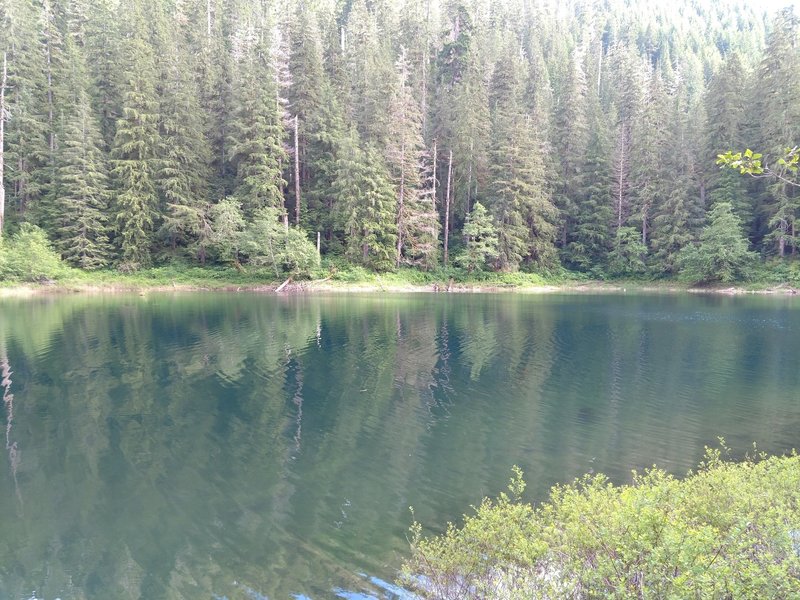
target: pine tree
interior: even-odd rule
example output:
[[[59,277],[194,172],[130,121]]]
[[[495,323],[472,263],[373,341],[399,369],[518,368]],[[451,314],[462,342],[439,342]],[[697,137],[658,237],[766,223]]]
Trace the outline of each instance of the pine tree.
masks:
[[[489,214],[479,201],[467,217],[463,230],[466,241],[465,248],[456,260],[456,264],[465,269],[470,273],[476,270],[481,270],[486,266],[487,262],[495,260],[498,256],[498,232]]]
[[[158,198],[154,181],[158,168],[156,150],[160,147],[158,106],[155,91],[156,72],[152,48],[144,34],[144,17],[141,13],[141,7],[134,7],[130,15],[132,30],[126,45],[128,61],[125,68],[122,116],[118,120],[111,154],[112,160],[112,174],[115,191],[114,201],[116,240],[121,251],[121,266],[126,269],[135,269],[149,265],[151,261],[151,246],[158,219]]]
[[[537,266],[551,267],[557,258],[554,243],[556,231],[555,223],[559,212],[553,204],[546,188],[544,166],[537,142],[540,134],[531,118],[525,115],[521,100],[522,83],[519,79],[520,70],[512,46],[496,64],[492,85],[491,102],[493,106],[491,160],[490,209],[499,227],[499,252],[498,267],[513,270],[528,261]]]
[[[753,205],[754,198],[747,193],[747,182],[729,169],[720,169],[715,162],[717,156],[733,149],[741,149],[748,145],[744,133],[747,128],[746,99],[742,91],[747,89],[747,74],[739,53],[731,53],[710,82],[705,99],[707,118],[706,128],[705,167],[707,173],[709,205],[713,206],[718,202],[729,202],[748,230],[752,229],[754,216]]]
[[[195,252],[197,242],[203,228],[205,207],[209,194],[211,151],[204,135],[197,85],[186,68],[185,49],[178,44],[175,37],[165,36],[169,48],[162,62],[160,116],[159,126],[161,146],[158,151],[156,182],[163,204],[163,221],[159,233],[173,252],[179,247]]]
[[[709,224],[703,229],[698,246],[687,246],[679,255],[678,264],[684,276],[696,281],[711,281],[732,282],[745,278],[748,268],[755,262],[756,255],[748,250],[748,242],[742,231],[741,220],[734,214],[732,204],[725,202],[719,202],[712,209],[709,215]]]
[[[604,122],[598,104],[593,112],[590,139],[586,152],[585,164],[581,168],[585,175],[585,181],[581,196],[578,199],[571,234],[564,253],[565,260],[568,265],[583,271],[599,270],[607,263],[607,256],[613,245],[612,225],[615,221],[613,207],[611,171],[608,160],[610,144]]]
[[[651,245],[657,270],[672,275],[677,269],[677,257],[680,251],[694,239],[703,219],[704,207],[701,200],[697,175],[699,170],[695,166],[699,161],[690,127],[686,95],[677,94],[673,97],[669,115],[671,127],[662,141],[663,147],[660,164],[661,194],[658,199],[658,204],[653,206],[653,229],[651,233]]]
[[[248,38],[236,67],[233,96],[235,100],[234,115],[231,121],[228,141],[231,161],[237,173],[237,184],[235,195],[242,204],[244,214],[250,216],[259,208],[270,207],[277,208],[285,212],[283,190],[286,182],[283,176],[283,169],[289,159],[284,143],[283,107],[279,104],[276,74],[271,64],[269,39],[265,27],[250,25],[248,29]]]
[[[35,211],[39,202],[47,190],[49,179],[52,175],[48,135],[50,131],[47,116],[47,101],[46,55],[41,46],[39,21],[41,14],[32,2],[9,2],[3,9],[3,44],[6,52],[8,77],[6,98],[8,114],[5,137],[5,157],[7,185],[7,206],[11,219],[25,219],[31,210]]]
[[[391,118],[389,144],[387,148],[387,161],[397,192],[397,242],[396,263],[421,264],[427,268],[433,265],[436,252],[437,217],[432,197],[424,197],[422,177],[424,170],[425,149],[422,134],[422,114],[413,94],[405,51],[401,49],[401,55],[397,63],[397,78],[390,106]]]
[[[338,161],[337,176],[334,188],[338,199],[336,207],[340,229],[344,230],[346,253],[351,260],[378,270],[389,270],[395,266],[397,234],[396,217],[396,196],[382,159],[375,149],[368,147],[362,151],[358,134],[354,129],[344,138]]]
[[[589,125],[587,113],[589,106],[587,83],[583,65],[582,49],[576,49],[570,59],[570,68],[564,89],[559,100],[557,123],[558,154],[560,158],[558,173],[559,180],[556,185],[557,191],[555,202],[561,214],[559,244],[563,250],[573,239],[573,228],[581,210],[581,200],[585,193],[587,175],[585,171],[586,153],[589,143]]]
[[[798,41],[798,20],[790,6],[776,14],[763,59],[758,69],[759,105],[759,114],[763,115],[761,122],[761,146],[765,151],[765,158],[767,162],[783,155],[785,148],[795,147],[800,136],[800,105],[796,102],[800,94],[800,45]],[[790,248],[792,254],[796,253],[797,239],[797,219],[800,208],[800,193],[792,186],[777,180],[766,189],[768,196],[765,208],[768,233],[765,238],[771,241],[782,258]]]
[[[65,51],[69,76],[61,94],[62,111],[58,121],[61,125],[58,130],[59,143],[56,154],[56,168],[54,185],[56,208],[54,223],[55,244],[64,259],[76,266],[86,269],[94,269],[106,266],[112,258],[112,249],[109,239],[108,213],[109,209],[109,184],[105,154],[102,149],[103,142],[87,90],[88,77],[80,50],[71,40],[67,40]]]

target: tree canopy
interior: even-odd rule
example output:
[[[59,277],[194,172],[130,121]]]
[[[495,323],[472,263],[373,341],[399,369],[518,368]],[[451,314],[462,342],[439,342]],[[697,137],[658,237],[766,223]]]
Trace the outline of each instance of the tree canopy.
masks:
[[[385,271],[404,264],[427,269],[476,249],[474,207],[484,207],[480,221],[497,232],[497,251],[488,260],[458,264],[506,271],[566,268],[600,275],[677,273],[682,250],[697,244],[717,202],[731,202],[750,247],[764,256],[788,257],[796,253],[800,192],[796,180],[800,82],[798,19],[789,7],[769,16],[743,0],[712,7],[690,2],[679,10],[642,1],[591,4],[570,0],[554,11],[549,1],[419,0],[173,3],[169,0],[70,0],[56,3],[0,2],[0,46],[8,62],[3,92],[5,227],[13,233],[25,222],[41,228],[64,259],[81,268],[136,268],[173,259],[228,262],[232,254],[214,252],[210,225],[222,202],[238,202],[246,229],[268,208],[306,240],[321,238],[321,253]],[[718,157],[756,178],[735,182],[715,164]],[[733,153],[745,147],[760,148],[761,155]]]

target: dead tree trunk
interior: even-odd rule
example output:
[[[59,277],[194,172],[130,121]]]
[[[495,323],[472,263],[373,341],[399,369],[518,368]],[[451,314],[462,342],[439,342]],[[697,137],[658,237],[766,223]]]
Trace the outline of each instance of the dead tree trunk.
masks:
[[[5,131],[4,127],[6,118],[6,108],[5,95],[7,79],[7,57],[5,52],[3,58],[2,84],[0,84],[0,237],[2,237],[5,217],[5,198],[4,175],[4,137]]]
[[[444,244],[444,265],[447,266],[449,257],[449,237],[451,192],[452,164],[453,154],[451,149],[449,153],[448,174],[446,191],[445,206]]]
[[[296,203],[295,210],[295,224],[300,225],[301,200],[300,189],[300,173],[299,150],[299,127],[298,116],[296,115],[294,119],[294,149],[295,159],[294,163],[295,187],[295,199]]]

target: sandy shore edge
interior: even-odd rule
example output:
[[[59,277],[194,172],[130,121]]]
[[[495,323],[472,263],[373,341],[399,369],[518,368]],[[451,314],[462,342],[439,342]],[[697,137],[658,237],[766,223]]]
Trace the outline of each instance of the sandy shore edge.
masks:
[[[783,285],[754,289],[732,286],[715,286],[695,287],[676,285],[652,285],[636,283],[579,282],[559,284],[525,285],[489,285],[462,283],[435,283],[422,285],[374,282],[355,283],[328,281],[301,281],[287,285],[281,290],[280,295],[315,293],[502,293],[535,294],[571,293],[582,294],[605,293],[614,294],[637,293],[674,294],[683,293],[729,295],[798,295],[797,289],[787,285]],[[48,284],[24,284],[0,287],[0,298],[22,298],[38,296],[76,293],[87,294],[190,292],[241,292],[276,293],[280,283],[258,284],[206,286],[199,284],[186,284],[158,285],[115,283],[104,284],[58,283]]]

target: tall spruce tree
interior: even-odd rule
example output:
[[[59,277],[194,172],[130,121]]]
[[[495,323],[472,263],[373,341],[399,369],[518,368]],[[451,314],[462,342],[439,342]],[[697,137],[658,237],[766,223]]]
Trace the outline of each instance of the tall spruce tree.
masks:
[[[498,265],[501,269],[512,270],[527,262],[540,267],[552,266],[556,259],[555,240],[558,211],[552,201],[546,184],[544,163],[537,140],[542,134],[531,117],[526,114],[522,102],[523,79],[516,48],[510,43],[496,64],[492,82],[491,104],[493,108],[492,121],[490,208],[499,226],[499,254]]]
[[[397,243],[396,262],[398,266],[403,262],[431,267],[435,261],[437,233],[437,217],[432,196],[424,194],[423,177],[426,155],[422,133],[422,113],[413,93],[410,75],[410,68],[405,51],[403,49],[396,65],[396,80],[390,106],[391,117],[389,142],[387,149],[387,160],[397,193]]]
[[[103,141],[87,89],[89,80],[81,51],[71,39],[66,39],[65,54],[68,76],[61,87],[61,109],[57,119],[59,143],[56,152],[56,166],[54,188],[56,209],[52,234],[62,257],[74,265],[86,269],[94,269],[106,266],[112,258],[112,249],[109,239],[109,182]]]
[[[762,62],[758,67],[759,113],[764,116],[760,119],[761,146],[765,151],[767,162],[774,161],[784,154],[786,148],[794,147],[800,137],[800,104],[796,101],[800,94],[800,45],[798,41],[798,19],[790,6],[778,13],[774,19]],[[781,258],[788,253],[795,254],[797,247],[797,220],[800,209],[800,194],[796,188],[781,181],[774,181],[766,189],[767,196],[764,207],[767,233],[766,239],[770,241]]]
[[[198,86],[191,73],[185,68],[188,61],[186,57],[187,50],[177,36],[163,35],[163,42],[167,50],[161,60],[159,129],[161,146],[158,150],[156,181],[161,201],[163,215],[160,236],[172,251],[181,248],[195,254],[197,242],[203,228],[205,208],[208,201],[210,176],[211,150],[204,133]]]
[[[158,104],[155,88],[157,75],[153,51],[145,25],[144,7],[138,3],[131,7],[128,14],[129,38],[125,44],[127,60],[124,66],[122,113],[117,122],[111,154],[112,173],[114,189],[114,218],[117,244],[120,250],[121,265],[127,269],[136,269],[151,264],[153,235],[159,221],[158,200],[155,183],[158,166],[157,150],[160,146]]]
[[[344,138],[337,162],[337,175],[334,187],[337,198],[337,210],[339,226],[344,234],[344,242],[347,256],[353,261],[378,270],[389,270],[395,267],[397,234],[396,215],[396,196],[383,160],[379,153],[373,148],[362,149],[357,131],[352,128],[349,135]]]
[[[284,200],[284,187],[286,183],[282,172],[288,161],[288,155],[284,142],[286,134],[283,121],[283,108],[279,101],[276,75],[271,61],[269,32],[265,23],[249,22],[244,25],[241,55],[237,63],[234,79],[234,109],[228,140],[230,159],[237,173],[235,195],[241,203],[245,215],[252,216],[258,208],[273,207],[285,213]]]

